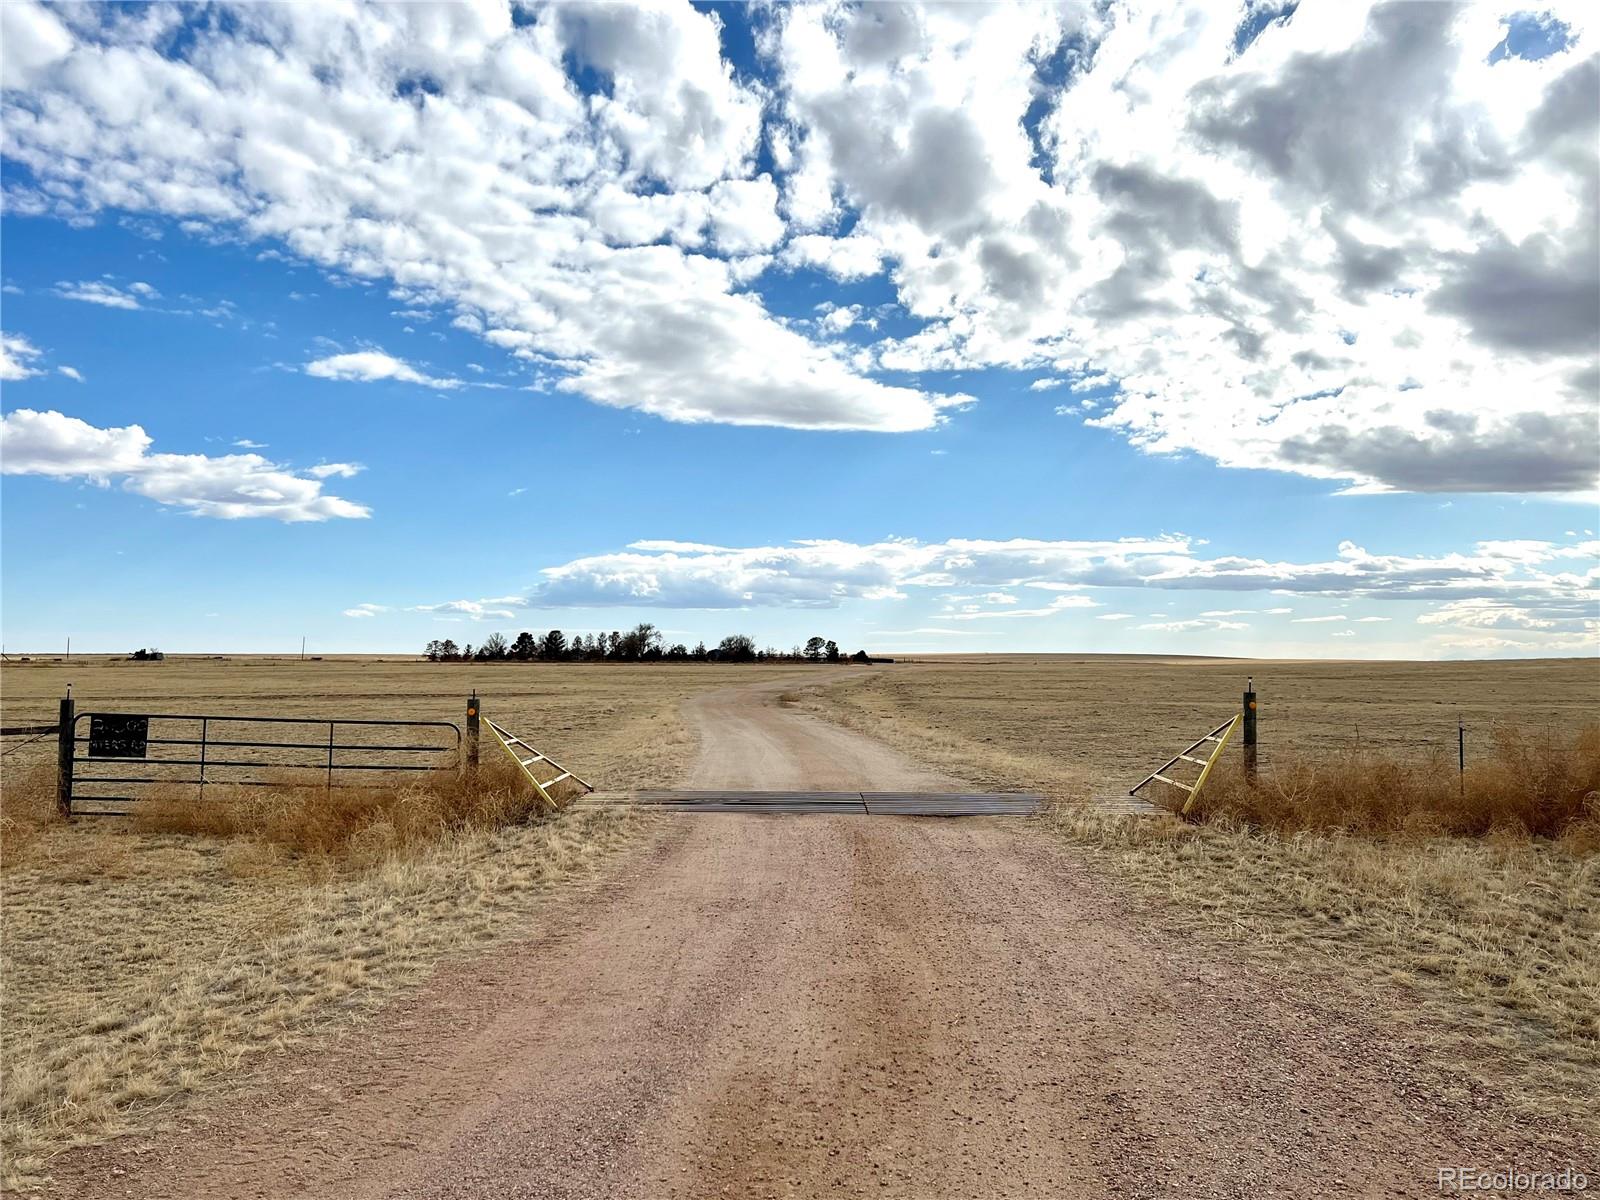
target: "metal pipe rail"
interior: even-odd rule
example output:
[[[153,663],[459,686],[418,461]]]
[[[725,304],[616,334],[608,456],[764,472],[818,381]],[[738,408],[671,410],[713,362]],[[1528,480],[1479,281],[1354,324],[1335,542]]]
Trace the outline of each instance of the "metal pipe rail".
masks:
[[[232,771],[320,773],[325,788],[365,786],[359,782],[335,783],[339,773],[437,772],[459,770],[463,732],[454,722],[394,720],[367,718],[312,718],[218,714],[86,712],[72,715],[62,731],[60,800],[64,811],[72,814],[74,799],[93,804],[132,804],[148,797],[137,794],[92,794],[81,789],[97,785],[136,785],[140,790],[156,785],[197,787],[202,798],[207,786],[245,787],[298,786],[292,781],[232,777]],[[263,725],[327,730],[318,740],[275,741],[240,737],[237,729],[223,728],[231,737],[211,738],[212,726]],[[390,745],[370,737],[378,729],[450,731],[436,743],[414,736]],[[198,722],[199,737],[148,736],[152,722]],[[178,774],[98,774],[98,770],[118,767],[177,768]],[[152,747],[198,747],[198,756],[168,757],[149,753]],[[439,764],[410,761],[377,761],[421,754],[451,755],[451,762]],[[117,809],[78,809],[84,815],[126,815]],[[341,743],[338,736],[346,728],[360,739]],[[208,753],[213,747],[234,753],[219,759]],[[348,753],[366,756],[362,761],[339,761]],[[270,761],[270,754],[287,755],[297,761]],[[239,751],[265,752],[259,757],[243,757]],[[79,731],[83,721],[90,722],[87,737]]]

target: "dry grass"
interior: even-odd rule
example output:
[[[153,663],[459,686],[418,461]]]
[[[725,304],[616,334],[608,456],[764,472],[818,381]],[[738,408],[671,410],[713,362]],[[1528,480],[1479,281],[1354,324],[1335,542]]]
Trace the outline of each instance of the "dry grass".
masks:
[[[1055,806],[1049,822],[1150,902],[1149,920],[1175,937],[1204,936],[1231,944],[1317,990],[1338,992],[1345,1003],[1403,1027],[1429,1053],[1438,1089],[1458,1095],[1466,1079],[1488,1084],[1517,1117],[1575,1124],[1591,1138],[1600,1138],[1600,1118],[1591,1101],[1600,1091],[1600,859],[1574,857],[1557,845],[1514,838],[1461,839],[1414,836],[1383,838],[1337,832],[1266,834],[1226,823],[1191,825],[1168,819],[1116,817],[1070,802]]]
[[[474,779],[457,773],[381,782],[362,788],[321,788],[286,784],[274,789],[213,787],[202,800],[190,789],[171,789],[139,805],[133,817],[133,828],[144,833],[172,833],[249,840],[300,855],[342,860],[346,864],[374,865],[392,857],[414,852],[451,837],[526,823],[542,813],[546,805],[509,761],[497,758],[483,763]],[[569,782],[560,786],[555,797],[561,803],[580,791]]]
[[[626,811],[584,809],[529,822],[531,795],[500,776],[485,746],[486,789],[403,787],[329,796],[320,789],[259,789],[221,804],[172,795],[135,818],[59,821],[54,812],[53,742],[46,740],[5,758],[0,790],[0,1052],[0,1137],[5,1153],[0,1188],[16,1188],[47,1174],[49,1156],[68,1146],[169,1119],[176,1099],[228,1083],[270,1051],[297,1053],[312,1039],[360,1018],[450,954],[528,931],[550,886],[584,877],[650,822]],[[69,677],[82,709],[458,719],[473,684],[483,693],[485,714],[550,750],[608,791],[669,784],[690,760],[695,744],[677,716],[678,701],[697,691],[759,676],[759,668],[526,666],[478,668],[359,661],[179,660],[158,664],[79,661],[4,668],[6,724],[48,720]]]
[[[804,703],[819,714],[902,747],[923,760],[986,787],[1037,788],[1055,801],[1049,822],[1140,898],[1148,921],[1176,937],[1201,936],[1229,943],[1314,987],[1339,991],[1343,1002],[1404,1026],[1429,1052],[1439,1089],[1455,1092],[1464,1078],[1488,1082],[1521,1117],[1570,1123],[1600,1138],[1592,1097],[1600,1092],[1600,860],[1589,851],[1586,819],[1561,824],[1594,775],[1592,734],[1586,733],[1599,676],[1593,662],[1426,664],[1225,663],[1203,661],[1017,659],[915,663],[813,692]],[[1239,797],[1242,780],[1217,776],[1206,823],[1112,816],[1084,802],[1090,795],[1119,795],[1184,743],[1229,715],[1247,671],[1262,692],[1263,777],[1285,781],[1298,802],[1274,808]],[[1470,727],[1468,803],[1428,791],[1412,772],[1431,749],[1453,751],[1457,700]],[[1300,765],[1350,754],[1355,713],[1361,713],[1364,768],[1330,775]],[[1486,729],[1513,709],[1535,730],[1492,747]],[[1333,778],[1345,785],[1314,803],[1309,785]],[[1527,836],[1560,828],[1560,841]],[[1377,767],[1410,756],[1412,768]],[[1443,779],[1454,790],[1453,758]]]
[[[1570,742],[1503,724],[1493,730],[1490,754],[1463,774],[1440,753],[1408,761],[1351,748],[1319,757],[1290,755],[1252,782],[1231,758],[1226,769],[1214,772],[1188,815],[1207,821],[1224,819],[1280,833],[1309,830],[1378,834],[1435,834],[1472,837],[1494,834],[1510,838],[1531,836],[1564,839],[1570,852],[1600,853],[1600,725],[1589,725]],[[1184,795],[1157,782],[1151,787],[1166,791],[1169,807],[1181,805]]]
[[[0,843],[0,863],[8,864],[20,861],[27,857],[41,835],[57,824],[56,795],[56,773],[53,763],[36,761],[0,768]]]
[[[69,862],[38,860],[6,877],[5,1077],[0,1088],[0,1127],[6,1146],[6,1185],[13,1188],[46,1172],[50,1153],[148,1124],[170,1099],[227,1082],[265,1051],[289,1049],[368,1013],[398,988],[422,979],[440,957],[526,930],[540,895],[554,883],[585,875],[635,831],[638,820],[613,810],[578,810],[535,825],[452,835],[423,853],[392,858],[368,870],[328,875],[269,843],[162,834],[111,834],[85,840]]]

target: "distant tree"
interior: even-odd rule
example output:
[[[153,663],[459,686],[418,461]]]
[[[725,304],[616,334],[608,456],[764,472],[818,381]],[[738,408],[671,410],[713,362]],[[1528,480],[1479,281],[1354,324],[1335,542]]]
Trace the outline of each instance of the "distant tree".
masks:
[[[850,661],[856,663],[869,663],[871,660],[864,650],[858,650],[855,654],[851,656]]]
[[[552,629],[544,637],[539,646],[539,653],[542,658],[552,661],[559,661],[567,656],[567,645],[565,637],[561,630]]]
[[[754,661],[757,657],[755,643],[748,635],[736,634],[723,638],[718,647],[719,657],[726,661],[745,662]]]
[[[622,636],[618,645],[617,656],[628,661],[635,661],[649,658],[659,657],[662,638],[659,632],[653,624],[641,623],[632,630]]]
[[[590,650],[588,641],[584,635],[578,634],[573,639],[571,647],[572,656],[579,659],[583,659],[589,656]]]
[[[622,640],[620,632],[612,631],[607,638],[604,652],[606,657],[616,659],[621,657],[621,644]]]
[[[672,661],[684,661],[690,656],[687,647],[681,643],[673,644],[673,645],[665,651],[665,658]]]
[[[666,652],[666,645],[664,637],[658,632],[654,631],[652,626],[653,633],[652,638],[645,643],[641,658],[648,661],[657,661],[663,658]]]
[[[439,643],[440,661],[457,661],[461,656],[461,650],[452,639],[446,639]]]
[[[423,652],[428,661],[435,662],[439,661],[440,643],[438,639],[433,639],[428,642]]]
[[[819,636],[812,636],[806,643],[803,651],[805,658],[814,662],[823,660],[825,650],[825,640]]]
[[[475,657],[474,646],[470,643],[466,643],[462,647],[458,657],[462,661],[473,661]]]
[[[703,640],[700,640],[691,653],[691,657],[696,661],[706,661],[708,654],[707,648]]]
[[[520,661],[528,661],[534,658],[538,652],[538,644],[532,634],[527,631],[522,631],[517,636],[510,649],[510,656]]]
[[[824,650],[824,655],[828,663],[838,663],[841,657],[839,645],[834,640],[829,640],[825,643]]]
[[[495,632],[487,636],[478,651],[476,657],[479,661],[493,661],[502,660],[508,657],[510,650],[506,639],[502,634]]]

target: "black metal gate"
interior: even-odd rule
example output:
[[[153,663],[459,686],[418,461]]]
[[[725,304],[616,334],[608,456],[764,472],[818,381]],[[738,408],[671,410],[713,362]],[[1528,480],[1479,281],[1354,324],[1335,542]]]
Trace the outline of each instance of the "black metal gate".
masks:
[[[327,789],[370,786],[389,773],[454,772],[460,768],[461,730],[454,722],[272,717],[206,714],[145,714],[85,712],[71,718],[69,745],[61,756],[60,802],[64,811],[76,815],[126,815],[130,805],[154,796],[194,788],[203,799],[206,788],[319,786]]]

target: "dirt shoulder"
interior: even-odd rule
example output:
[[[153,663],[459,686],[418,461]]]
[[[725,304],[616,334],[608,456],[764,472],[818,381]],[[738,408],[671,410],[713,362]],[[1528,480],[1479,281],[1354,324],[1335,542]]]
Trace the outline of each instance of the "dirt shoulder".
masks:
[[[638,1197],[887,1195],[891,1196],[1430,1195],[1442,1164],[1582,1165],[1587,1149],[1557,1130],[1505,1124],[1482,1092],[1438,1096],[1413,1073],[1413,1048],[1337,993],[1301,996],[1290,978],[1203,943],[1179,944],[1153,930],[1067,846],[1023,821],[682,814],[592,891],[553,899],[537,936],[455,965],[318,1058],[289,1064],[265,1094],[193,1109],[179,1132],[62,1157],[55,1175],[63,1193],[87,1196]],[[701,723],[702,753],[689,781],[710,786],[900,787],[922,770],[903,755],[794,711],[768,683],[692,702],[685,717]]]

